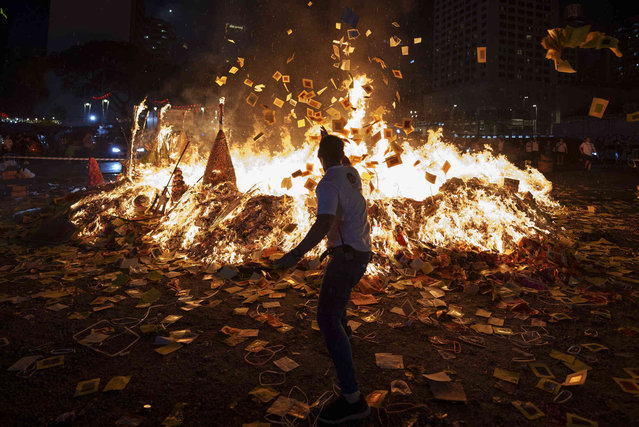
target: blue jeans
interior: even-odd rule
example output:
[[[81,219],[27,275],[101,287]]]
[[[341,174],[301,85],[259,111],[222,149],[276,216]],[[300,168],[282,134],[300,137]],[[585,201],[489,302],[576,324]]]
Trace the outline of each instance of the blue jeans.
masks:
[[[342,394],[350,394],[359,390],[354,367],[350,342],[345,330],[346,324],[346,308],[352,289],[359,281],[365,272],[367,265],[370,260],[370,252],[352,251],[353,256],[350,261],[340,249],[332,254],[325,271],[319,297],[317,316],[318,324],[338,375],[339,384]]]

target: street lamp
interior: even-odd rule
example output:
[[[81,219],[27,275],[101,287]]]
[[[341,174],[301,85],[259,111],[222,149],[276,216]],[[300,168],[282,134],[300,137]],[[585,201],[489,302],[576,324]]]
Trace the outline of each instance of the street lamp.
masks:
[[[109,100],[107,99],[103,99],[102,102],[102,124],[106,123],[105,122],[105,116],[108,111],[109,104]]]
[[[537,113],[538,111],[537,106],[535,103],[533,106],[535,109],[535,118],[533,132],[535,136],[537,132],[537,119],[538,115]]]

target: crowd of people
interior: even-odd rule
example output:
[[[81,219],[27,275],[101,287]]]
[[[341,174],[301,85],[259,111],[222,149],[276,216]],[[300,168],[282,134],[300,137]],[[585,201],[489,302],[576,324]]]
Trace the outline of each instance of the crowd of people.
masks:
[[[29,156],[37,155],[43,153],[44,149],[41,139],[34,135],[27,135],[23,133],[18,133],[14,135],[5,134],[2,138],[2,154],[12,155]]]
[[[615,138],[608,141],[599,139],[594,142],[588,136],[581,140],[558,138],[503,139],[505,138],[465,140],[453,141],[462,151],[473,152],[482,151],[488,143],[496,155],[504,154],[514,163],[521,167],[529,164],[545,172],[547,167],[556,169],[574,168],[580,161],[585,171],[591,171],[593,164],[602,163],[609,165],[626,164],[627,159],[639,158],[639,141]],[[73,131],[66,130],[48,135],[21,132],[0,134],[0,155],[29,156],[86,157],[96,156],[96,142],[90,129],[78,129]]]
[[[616,165],[626,166],[627,160],[639,156],[639,146],[631,141],[622,142],[618,140],[607,141],[601,140],[594,143],[589,136],[582,139],[549,138],[509,139],[496,138],[492,140],[491,146],[495,154],[504,154],[512,161],[522,167],[528,164],[541,170],[552,165],[551,169],[560,169],[573,168],[580,164],[587,172],[592,170],[593,164]]]
[[[0,134],[0,155],[28,156],[61,156],[72,157],[80,155],[85,156],[90,156],[95,150],[96,145],[92,133],[88,131],[84,131],[80,133],[62,133],[47,135],[20,132]]]

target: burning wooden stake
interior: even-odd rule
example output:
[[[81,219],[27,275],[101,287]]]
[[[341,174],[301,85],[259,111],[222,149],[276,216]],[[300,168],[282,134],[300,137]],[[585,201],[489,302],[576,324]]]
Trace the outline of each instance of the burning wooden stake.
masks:
[[[148,211],[153,213],[154,215],[158,213],[164,214],[169,198],[167,195],[167,191],[169,186],[177,171],[179,171],[179,175],[182,182],[177,184],[179,186],[184,184],[182,177],[182,172],[178,167],[190,143],[188,139],[186,145],[179,158],[174,169],[171,174],[167,183],[161,193],[156,193],[155,197]],[[183,193],[180,194],[180,198]]]
[[[221,98],[219,108],[220,108],[219,121],[220,128],[211,150],[205,171],[203,181],[204,184],[217,184],[223,182],[228,181],[236,185],[236,176],[223,129],[223,98]]]

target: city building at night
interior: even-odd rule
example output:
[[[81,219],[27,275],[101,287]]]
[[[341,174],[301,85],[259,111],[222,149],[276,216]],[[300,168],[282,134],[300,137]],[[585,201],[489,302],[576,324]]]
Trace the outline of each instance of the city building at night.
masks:
[[[144,32],[142,44],[145,48],[155,56],[161,59],[169,59],[176,49],[177,45],[177,38],[174,27],[169,22],[156,18],[147,18],[145,21]]]
[[[619,58],[613,71],[613,76],[615,80],[619,85],[630,88],[635,88],[639,87],[639,15],[633,15],[617,23],[615,27],[615,35],[619,40],[620,48],[624,55],[623,57]],[[629,107],[633,112],[639,110],[639,106],[634,102]]]
[[[446,123],[447,130],[462,135],[508,135],[526,135],[550,133],[554,116],[556,75],[551,62],[545,59],[545,51],[539,42],[549,28],[553,27],[558,18],[558,3],[553,0],[530,2],[512,2],[493,0],[476,0],[468,2],[435,0],[434,5],[433,44],[433,91],[425,96],[425,110],[428,120]],[[478,52],[485,51],[485,60],[478,57]]]

